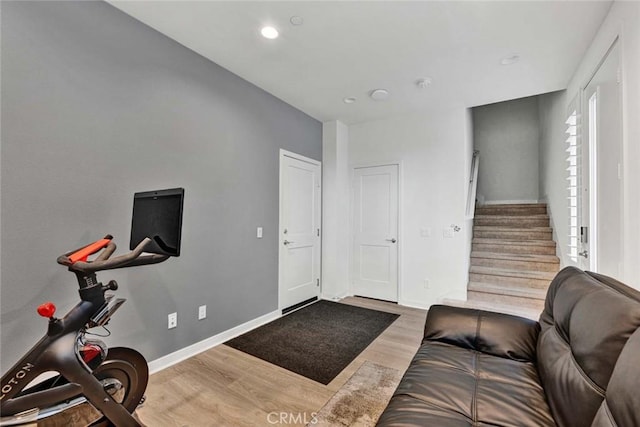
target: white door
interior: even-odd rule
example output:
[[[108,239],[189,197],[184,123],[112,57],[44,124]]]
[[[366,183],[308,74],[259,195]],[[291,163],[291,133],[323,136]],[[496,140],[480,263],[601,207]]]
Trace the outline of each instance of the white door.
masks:
[[[622,226],[622,117],[619,43],[615,42],[592,78],[584,90],[584,104],[583,108],[585,121],[583,129],[586,145],[582,150],[583,156],[589,167],[584,169],[588,175],[583,179],[588,185],[585,202],[583,220],[589,227],[586,256],[591,270],[615,277],[620,277],[623,257],[622,238],[623,233]]]
[[[352,292],[357,295],[391,301],[398,301],[398,164],[372,167],[354,168],[353,183],[353,225],[354,231]]]
[[[320,162],[281,150],[280,161],[280,214],[279,237],[279,306],[283,310],[318,297],[320,292],[320,264],[321,248],[320,244],[321,204],[321,173]]]

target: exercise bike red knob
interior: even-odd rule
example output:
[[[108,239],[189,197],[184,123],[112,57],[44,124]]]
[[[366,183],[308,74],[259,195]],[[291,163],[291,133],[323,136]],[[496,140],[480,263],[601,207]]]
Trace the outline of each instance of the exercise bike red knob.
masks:
[[[56,306],[52,303],[51,302],[48,302],[41,304],[37,309],[38,314],[43,317],[48,318],[52,318],[54,315],[56,310]]]

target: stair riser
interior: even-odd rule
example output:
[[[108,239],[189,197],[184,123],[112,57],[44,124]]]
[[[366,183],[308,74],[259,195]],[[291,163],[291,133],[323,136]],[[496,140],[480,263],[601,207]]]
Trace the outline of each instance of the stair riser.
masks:
[[[527,231],[493,230],[474,230],[474,238],[488,238],[510,240],[551,240],[552,236],[552,231]]]
[[[512,245],[493,244],[481,243],[474,243],[472,246],[472,251],[517,254],[553,255],[557,254],[554,246]]]
[[[547,210],[545,206],[539,207],[493,207],[489,206],[487,207],[479,207],[475,209],[475,215],[511,215],[515,216],[532,215],[543,215],[547,214]]]
[[[469,273],[469,280],[474,282],[491,283],[502,285],[524,286],[529,287],[533,287],[543,289],[548,289],[551,280],[542,279],[526,278],[490,275],[478,273]]]
[[[473,257],[471,259],[471,266],[477,266],[492,267],[506,269],[519,270],[534,271],[557,272],[559,271],[559,263],[552,263],[532,261],[509,260],[505,259],[479,258]]]
[[[476,217],[474,221],[474,225],[479,226],[488,226],[511,227],[523,228],[538,227],[549,227],[549,220],[547,217],[543,216],[539,218],[521,218],[515,217],[503,218],[488,216],[483,217]]]
[[[513,305],[530,308],[537,309],[541,312],[544,308],[544,301],[542,300],[506,295],[500,295],[488,293],[472,291],[468,291],[467,296],[469,301],[479,301]]]

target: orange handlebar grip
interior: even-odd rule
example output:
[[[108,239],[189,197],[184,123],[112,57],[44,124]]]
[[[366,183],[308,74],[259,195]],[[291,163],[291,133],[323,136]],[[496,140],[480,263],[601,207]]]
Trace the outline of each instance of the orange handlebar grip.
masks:
[[[68,259],[73,263],[80,261],[86,261],[88,257],[93,254],[106,247],[111,241],[111,239],[106,239],[106,238],[97,241],[79,250],[68,256]]]

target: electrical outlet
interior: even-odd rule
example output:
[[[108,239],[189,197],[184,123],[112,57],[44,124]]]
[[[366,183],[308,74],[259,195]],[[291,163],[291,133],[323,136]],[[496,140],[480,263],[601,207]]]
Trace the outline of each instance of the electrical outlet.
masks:
[[[177,326],[177,312],[175,312],[168,315],[168,329],[176,328]]]
[[[201,305],[203,306],[199,306],[198,313],[198,320],[202,320],[206,318],[206,305]]]

